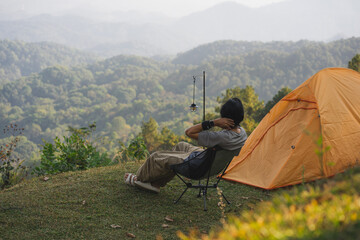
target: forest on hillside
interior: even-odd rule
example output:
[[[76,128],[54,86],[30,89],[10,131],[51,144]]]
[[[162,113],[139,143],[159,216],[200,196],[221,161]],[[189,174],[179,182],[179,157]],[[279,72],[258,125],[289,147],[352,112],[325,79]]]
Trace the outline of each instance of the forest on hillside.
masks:
[[[68,66],[85,65],[94,62],[98,59],[95,55],[84,52],[58,44],[45,42],[37,43],[28,43],[20,41],[0,40],[0,84],[17,79],[21,77],[27,76],[33,73],[37,73],[48,67],[56,65]]]
[[[119,141],[127,143],[142,131],[142,126],[153,119],[160,132],[163,128],[177,135],[183,135],[184,130],[194,122],[201,119],[201,109],[196,113],[189,112],[188,107],[192,101],[193,76],[206,71],[206,102],[208,115],[215,114],[215,108],[229,89],[252,95],[249,99],[258,110],[260,105],[264,108],[266,102],[271,100],[284,86],[293,89],[319,70],[328,67],[347,67],[348,62],[360,51],[360,38],[351,38],[328,43],[304,41],[294,42],[273,42],[269,43],[234,41],[221,41],[203,45],[184,53],[180,54],[170,61],[160,61],[150,58],[122,55],[99,61],[91,55],[56,45],[44,43],[38,44],[30,44],[5,40],[0,42],[0,117],[2,125],[15,122],[25,129],[19,147],[27,160],[36,161],[42,141],[52,141],[56,136],[61,137],[68,134],[68,126],[80,128],[95,122],[97,127],[95,138],[100,138],[103,151],[113,152],[119,145]],[[202,83],[200,75],[196,84],[196,101],[201,107]],[[245,123],[253,127],[255,123]],[[255,115],[247,118],[257,119]]]

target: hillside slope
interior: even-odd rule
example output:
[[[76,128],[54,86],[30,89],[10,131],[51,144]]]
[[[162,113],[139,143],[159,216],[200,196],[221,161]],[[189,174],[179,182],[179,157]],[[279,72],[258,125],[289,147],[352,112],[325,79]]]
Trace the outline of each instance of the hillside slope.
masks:
[[[197,192],[189,190],[177,205],[173,205],[173,200],[180,195],[184,188],[183,183],[176,179],[172,182],[158,194],[147,192],[123,184],[123,176],[125,172],[134,172],[138,167],[140,163],[127,163],[127,164],[101,168],[97,168],[80,172],[72,172],[49,177],[45,182],[42,177],[27,181],[8,189],[0,192],[0,239],[126,239],[128,233],[134,234],[137,239],[155,239],[157,235],[161,235],[164,239],[177,239],[176,234],[177,230],[186,231],[190,228],[196,227],[203,232],[209,232],[212,227],[218,225],[222,214],[217,204],[219,200],[216,191],[209,192],[208,211],[203,211],[203,203],[202,198],[196,198]],[[226,195],[233,203],[225,209],[227,213],[234,213],[246,209],[269,197],[265,192],[246,186],[236,185],[225,182],[220,184]],[[167,216],[174,221],[165,221]]]
[[[123,184],[123,176],[125,172],[133,172],[138,168],[140,163],[129,162],[125,164],[87,170],[79,172],[72,172],[51,176],[32,179],[0,192],[0,239],[125,239],[130,232],[138,239],[154,239],[160,235],[165,239],[178,239],[177,232],[190,233],[190,239],[209,239],[202,235],[210,233],[210,239],[358,239],[360,232],[360,168],[353,168],[330,179],[324,179],[316,182],[270,191],[266,191],[248,186],[221,181],[220,186],[232,204],[223,208],[217,206],[221,200],[215,191],[209,191],[208,211],[204,213],[202,199],[196,197],[197,191],[188,191],[176,206],[171,201],[179,196],[185,186],[177,179],[172,181],[158,194],[147,192]],[[223,214],[229,218],[221,228]]]

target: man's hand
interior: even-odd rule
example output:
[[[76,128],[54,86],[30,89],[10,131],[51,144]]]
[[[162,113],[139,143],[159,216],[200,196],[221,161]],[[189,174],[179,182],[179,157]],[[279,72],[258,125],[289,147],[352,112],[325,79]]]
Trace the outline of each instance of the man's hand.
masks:
[[[213,119],[215,126],[217,126],[224,129],[231,130],[234,126],[234,121],[232,119],[226,118],[218,118],[214,120]]]
[[[215,126],[228,130],[231,130],[234,126],[234,122],[232,119],[226,118],[218,118],[214,120],[213,121]],[[203,131],[201,122],[185,130],[185,134],[189,137],[196,140],[198,139],[198,134],[202,131]]]

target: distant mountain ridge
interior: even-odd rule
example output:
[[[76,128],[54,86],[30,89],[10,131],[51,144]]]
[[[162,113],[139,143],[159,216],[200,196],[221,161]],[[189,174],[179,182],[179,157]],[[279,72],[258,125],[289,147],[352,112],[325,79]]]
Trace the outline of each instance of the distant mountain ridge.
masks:
[[[222,40],[200,45],[183,53],[178,54],[172,61],[172,63],[177,64],[183,64],[187,65],[191,64],[195,64],[197,65],[203,62],[213,60],[219,57],[232,56],[237,56],[247,54],[253,52],[266,50],[267,51],[276,51],[290,53],[312,44],[315,45],[321,44],[319,42],[303,40],[296,42],[290,42],[292,41],[284,42],[280,41],[266,42],[267,43],[252,41],[254,42],[246,41]]]
[[[360,52],[360,38],[350,38],[327,43],[311,41],[285,42],[271,42],[267,43],[255,42],[233,41],[219,41],[208,44],[205,44],[179,55],[173,59],[173,63],[187,66],[175,73],[170,75],[164,85],[165,90],[170,89],[177,93],[184,93],[187,89],[187,83],[178,79],[189,79],[189,77],[206,69],[208,77],[207,90],[207,94],[215,96],[225,89],[237,86],[244,87],[248,85],[254,86],[261,99],[269,100],[279,88],[287,86],[294,89],[304,81],[318,71],[325,68],[332,67],[347,67],[349,62],[356,54]]]
[[[113,45],[117,51],[113,51],[112,56],[123,54],[135,54],[145,56],[149,56],[159,54],[176,53],[178,48],[184,49],[184,42],[179,34],[163,26],[154,24],[144,25],[134,25],[126,23],[102,23],[76,16],[53,16],[44,14],[30,18],[26,20],[6,21],[0,21],[0,39],[22,40],[29,42],[42,42],[40,41],[54,42],[81,49],[90,51],[94,48],[97,53],[100,46],[104,46],[104,55],[108,57],[106,45]],[[144,49],[140,53],[138,49]],[[153,49],[157,49],[156,53]]]
[[[71,66],[84,65],[95,62],[99,58],[94,55],[75,49],[70,48],[66,46],[58,44],[45,42],[35,43],[27,43],[20,41],[0,40],[0,84],[1,84],[7,81],[11,81],[21,77],[27,76],[33,73],[37,73],[46,68],[55,65]]]
[[[156,19],[154,15],[150,18],[135,12],[118,18],[122,22],[101,22],[74,15],[74,11],[67,11],[73,15],[56,16],[45,15],[19,20],[0,20],[0,39],[16,39],[30,42],[47,41],[55,42],[82,49],[88,49],[109,56],[108,44],[113,46],[112,56],[125,53],[146,56],[162,54],[175,54],[186,51],[198,45],[220,40],[265,41],[297,41],[305,39],[316,41],[327,41],[339,38],[360,37],[360,29],[357,24],[360,20],[358,12],[360,8],[360,1],[356,0],[290,0],[258,8],[250,8],[234,2],[225,2],[203,11],[191,14],[174,21],[158,20],[166,18],[160,17],[152,22],[146,22],[148,19]],[[138,17],[139,21],[135,24],[130,22]],[[141,23],[141,18],[145,22]]]

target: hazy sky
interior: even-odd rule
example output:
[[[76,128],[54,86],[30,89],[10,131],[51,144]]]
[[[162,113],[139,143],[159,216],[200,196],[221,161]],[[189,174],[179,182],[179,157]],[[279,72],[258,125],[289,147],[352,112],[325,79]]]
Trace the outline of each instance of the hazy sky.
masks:
[[[174,16],[178,17],[190,14],[190,13],[203,10],[225,1],[227,0],[118,0],[114,2],[112,1],[102,1],[103,7],[109,8],[114,7],[114,4],[117,4],[116,8],[119,8],[125,10],[137,10],[146,11],[161,12],[167,15]],[[245,5],[249,7],[258,7],[266,5],[273,3],[285,1],[286,0],[231,0],[233,1]],[[99,3],[94,3],[97,5]]]
[[[169,16],[176,17],[184,16],[199,11],[204,10],[222,2],[231,1],[239,3],[249,7],[258,7],[268,5],[274,3],[286,1],[291,1],[289,0],[0,0],[0,12],[5,10],[24,10],[30,13],[45,13],[43,12],[51,13],[73,9],[83,10],[87,9],[104,12],[121,10],[123,11],[136,10],[144,12],[159,12]]]
[[[161,12],[167,15],[177,17],[186,15],[194,12],[203,10],[225,1],[227,0],[124,0],[110,1],[102,0],[101,4],[94,2],[94,5],[99,5],[96,7],[112,8],[116,7],[125,10],[137,10],[155,12]],[[232,1],[240,3],[249,7],[258,7],[266,5],[273,3],[285,1],[286,0],[232,0]]]

